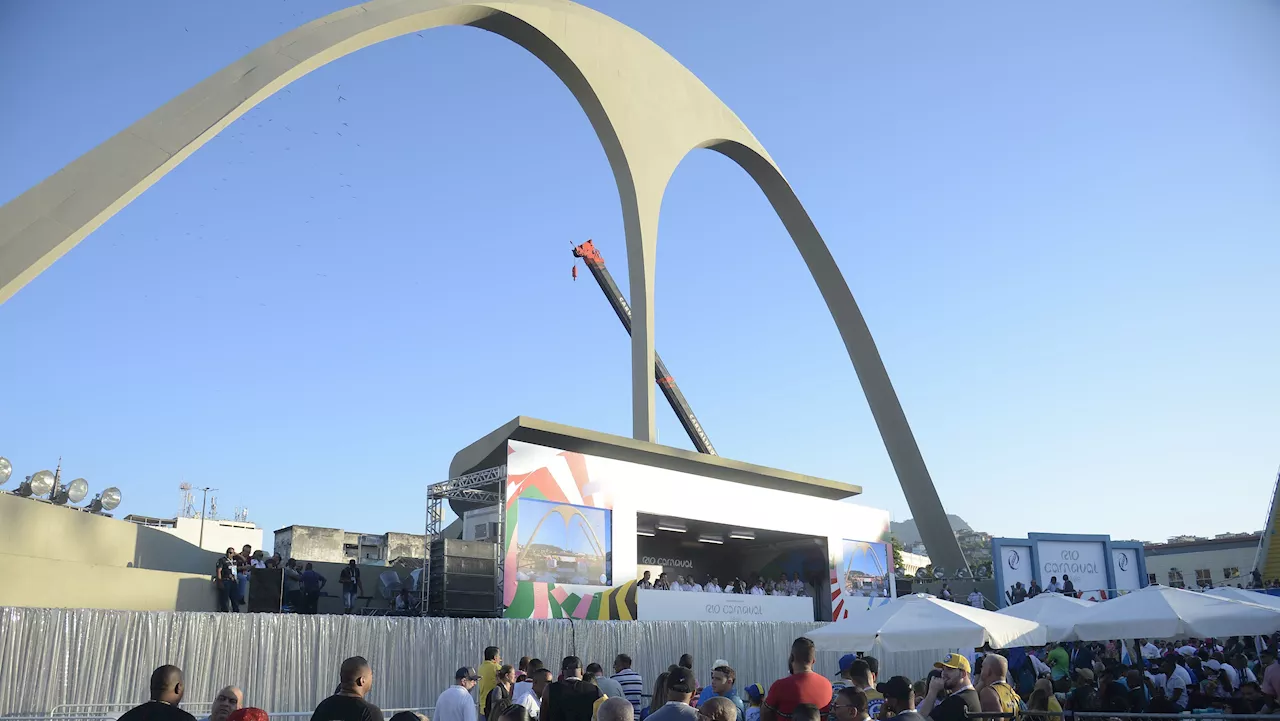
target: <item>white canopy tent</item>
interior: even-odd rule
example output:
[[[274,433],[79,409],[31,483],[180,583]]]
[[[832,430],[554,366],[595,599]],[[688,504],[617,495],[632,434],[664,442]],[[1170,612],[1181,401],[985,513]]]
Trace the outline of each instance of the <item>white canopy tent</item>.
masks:
[[[1280,597],[1270,595],[1261,592],[1231,587],[1208,589],[1204,594],[1226,599],[1245,602],[1280,610]]]
[[[925,593],[906,596],[815,630],[809,634],[819,648],[852,651],[869,651],[877,641],[887,651],[895,652],[952,648],[976,648],[988,643],[994,648],[1043,645],[1046,641],[1045,629],[1038,623],[935,598]]]
[[[1280,629],[1280,611],[1196,592],[1156,585],[1103,602],[1075,622],[1074,631],[1080,641],[1141,638],[1155,639],[1208,638],[1248,635],[1268,634]]]
[[[1049,641],[1066,641],[1075,640],[1074,625],[1083,615],[1090,612],[1099,604],[1091,601],[1087,601],[1055,593],[1041,593],[1020,603],[1002,609],[996,613],[1039,623],[1044,626]]]

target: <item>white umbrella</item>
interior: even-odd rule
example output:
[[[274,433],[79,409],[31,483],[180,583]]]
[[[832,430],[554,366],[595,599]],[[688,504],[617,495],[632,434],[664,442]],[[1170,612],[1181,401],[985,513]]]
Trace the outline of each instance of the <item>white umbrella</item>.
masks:
[[[857,613],[813,631],[809,635],[819,647],[849,651],[869,651],[877,639],[887,652],[929,650],[948,648],[977,648],[988,642],[993,648],[1043,645],[1046,641],[1045,629],[1037,623],[935,598],[926,594],[916,594],[899,598],[890,603]]]
[[[1280,611],[1171,587],[1155,585],[1103,602],[1075,622],[1074,630],[1080,641],[1096,641],[1114,639],[1145,638],[1162,639],[1226,637],[1230,636],[1268,634],[1280,629]]]
[[[997,613],[1040,623],[1045,627],[1048,641],[1066,641],[1075,640],[1073,627],[1076,621],[1080,619],[1082,613],[1088,613],[1096,607],[1097,603],[1055,593],[1041,593],[1020,603],[1001,609]]]
[[[1280,610],[1280,597],[1272,596],[1262,592],[1232,587],[1223,587],[1206,590],[1205,595],[1232,600],[1245,602]]]

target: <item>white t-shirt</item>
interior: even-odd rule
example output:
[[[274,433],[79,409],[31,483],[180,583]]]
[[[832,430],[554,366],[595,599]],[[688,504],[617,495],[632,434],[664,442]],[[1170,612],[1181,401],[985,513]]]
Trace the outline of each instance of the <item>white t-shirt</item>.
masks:
[[[434,721],[477,721],[477,706],[469,691],[460,686],[455,684],[446,689],[438,698],[433,716]]]
[[[1222,664],[1221,667],[1222,672],[1226,675],[1231,685],[1232,689],[1238,689],[1240,686],[1240,679],[1238,671],[1231,664]]]
[[[753,586],[750,591],[750,595],[765,595],[763,588],[759,586]]]
[[[1184,656],[1191,656],[1197,654],[1197,649],[1193,646],[1189,645],[1185,645],[1177,649],[1178,653]]]
[[[976,608],[983,608],[983,595],[977,591],[973,591],[968,597],[969,605]]]
[[[668,590],[675,591],[682,591],[684,590],[681,584],[676,581],[670,582],[670,589]]]
[[[1173,675],[1177,676],[1182,679],[1184,686],[1190,686],[1193,682],[1189,672],[1185,667],[1184,667],[1175,663]]]
[[[519,682],[513,688],[513,704],[523,705],[528,711],[530,716],[535,718],[539,715],[540,709],[540,701],[536,694],[532,691],[532,683],[528,682]]]
[[[1149,642],[1142,647],[1141,651],[1143,659],[1151,659],[1158,658],[1160,654],[1159,648],[1154,644]]]
[[[1056,583],[1051,582],[1044,588],[1045,592],[1052,593],[1061,593],[1061,587]]]
[[[1186,682],[1175,672],[1166,679],[1164,686],[1166,698],[1172,700],[1176,690],[1181,689],[1182,693],[1175,703],[1182,709],[1186,709],[1188,705],[1189,699]]]
[[[710,583],[705,587],[704,591],[711,593],[722,593],[722,589],[718,584]]]
[[[703,592],[703,587],[695,582],[686,586],[685,590],[696,592]]]

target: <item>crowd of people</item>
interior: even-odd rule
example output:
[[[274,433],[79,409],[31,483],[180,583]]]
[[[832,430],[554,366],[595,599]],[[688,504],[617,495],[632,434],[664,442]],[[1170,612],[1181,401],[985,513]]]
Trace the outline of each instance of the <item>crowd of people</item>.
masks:
[[[966,721],[971,718],[1050,721],[1072,712],[1123,714],[1195,713],[1270,714],[1280,710],[1280,663],[1276,663],[1280,634],[1265,639],[1241,638],[1162,642],[1050,644],[1042,648],[980,649],[971,655],[949,654],[922,680],[896,676],[880,682],[878,659],[856,653],[842,656],[835,682],[813,671],[817,653],[811,640],[802,636],[792,643],[788,660],[789,675],[768,684],[752,683],[741,689],[736,672],[727,660],[717,658],[700,686],[692,657],[686,653],[647,686],[627,653],[616,656],[609,674],[600,663],[585,663],[577,656],[565,656],[553,670],[537,658],[523,657],[514,665],[505,663],[498,647],[485,648],[480,666],[458,668],[452,685],[440,694],[433,709],[434,721],[923,721]],[[382,712],[366,698],[373,684],[373,670],[367,659],[352,656],[341,664],[338,689],[316,707],[310,721],[384,721]],[[184,694],[182,672],[174,666],[162,666],[151,676],[151,701],[128,711],[119,721],[196,721],[179,707]],[[269,721],[264,710],[245,707],[242,691],[232,685],[220,690],[205,721]],[[423,713],[399,712],[390,721],[429,721]]]
[[[645,571],[638,583],[639,587],[645,589],[750,595],[793,596],[809,597],[808,586],[800,578],[798,573],[793,573],[791,579],[787,578],[785,573],[779,575],[778,579],[767,579],[758,574],[747,574],[754,580],[747,582],[736,576],[722,586],[717,576],[707,575],[704,583],[699,583],[693,574],[685,575],[677,575],[673,578],[666,572],[661,572],[655,580],[650,571]]]

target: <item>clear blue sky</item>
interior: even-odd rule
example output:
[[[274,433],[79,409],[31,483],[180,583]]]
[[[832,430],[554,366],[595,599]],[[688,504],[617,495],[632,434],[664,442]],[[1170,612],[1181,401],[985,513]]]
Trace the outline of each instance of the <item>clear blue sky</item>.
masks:
[[[1146,539],[1261,528],[1280,456],[1280,42],[1280,5],[1262,1],[931,5],[831,2],[788,13],[777,3],[602,0],[592,5],[640,30],[681,60],[746,121],[783,168],[830,245],[867,317],[947,509],[990,533],[1099,532]],[[510,42],[481,31],[456,27],[390,41],[319,69],[247,114],[0,308],[0,450],[23,476],[63,458],[67,473],[124,489],[122,512],[173,514],[180,480],[216,487],[223,512],[242,504],[268,530],[299,522],[373,532],[422,529],[425,484],[444,479],[451,454],[518,414],[629,435],[628,339],[591,280],[570,281],[570,244],[594,237],[625,284],[621,218],[612,175],[586,118],[551,72]],[[663,204],[657,283],[657,345],[723,455],[864,485],[864,502],[910,516],[841,342],[800,258],[759,191],[724,157],[698,151],[678,167]],[[10,199],[211,73],[286,30],[344,5],[343,1],[52,2],[0,2],[0,202]],[[661,405],[661,440],[688,446],[672,413]]]

